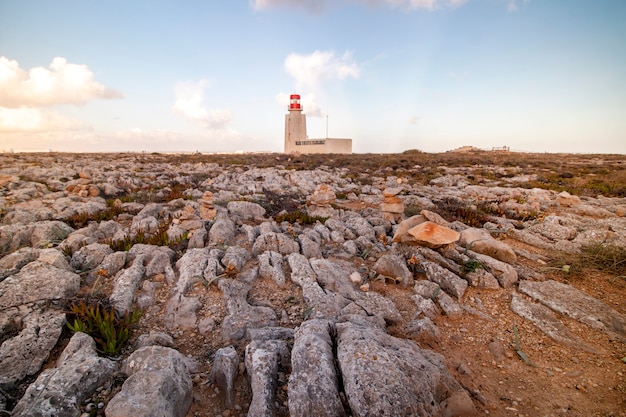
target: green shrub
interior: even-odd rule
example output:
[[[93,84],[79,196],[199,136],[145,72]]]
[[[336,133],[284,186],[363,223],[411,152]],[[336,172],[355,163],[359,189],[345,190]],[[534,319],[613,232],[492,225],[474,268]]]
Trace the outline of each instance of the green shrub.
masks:
[[[123,317],[118,317],[113,306],[104,306],[101,300],[91,299],[86,303],[84,299],[74,303],[69,306],[67,325],[70,330],[74,332],[82,332],[92,336],[96,344],[98,352],[106,356],[117,356],[130,338],[131,327],[138,322],[142,314],[138,309],[130,312]]]

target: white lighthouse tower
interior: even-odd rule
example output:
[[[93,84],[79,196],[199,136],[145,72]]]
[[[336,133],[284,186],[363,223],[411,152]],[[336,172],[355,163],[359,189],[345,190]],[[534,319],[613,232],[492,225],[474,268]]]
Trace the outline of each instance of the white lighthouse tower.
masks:
[[[300,95],[296,94],[290,94],[289,113],[285,115],[285,132],[284,153],[318,154],[323,153],[340,153],[347,154],[352,153],[352,139],[328,138],[328,130],[325,138],[313,139],[308,139],[307,135],[306,120],[306,115],[302,113],[303,109],[300,103]]]
[[[285,134],[284,153],[290,153],[297,152],[296,143],[301,143],[307,139],[306,120],[306,116],[302,112],[302,107],[300,103],[300,95],[296,94],[290,94],[290,101],[288,109],[289,113],[285,115]]]

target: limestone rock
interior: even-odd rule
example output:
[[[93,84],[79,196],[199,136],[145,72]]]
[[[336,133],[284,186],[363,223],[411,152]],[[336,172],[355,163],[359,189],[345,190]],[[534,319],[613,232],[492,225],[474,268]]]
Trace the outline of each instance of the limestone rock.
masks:
[[[271,308],[262,306],[251,306],[247,301],[247,296],[250,286],[240,281],[233,279],[223,279],[219,281],[218,286],[223,293],[226,301],[227,314],[222,323],[222,335],[225,341],[236,341],[249,337],[248,330],[256,328],[274,326],[276,321],[276,315]]]
[[[230,214],[240,217],[242,219],[260,219],[264,217],[266,210],[260,205],[256,203],[245,201],[232,201],[227,204],[227,208]]]
[[[346,323],[337,323],[337,357],[343,378],[345,391],[352,413],[355,417],[372,416],[390,416],[407,415],[425,417],[442,415],[450,416],[475,415],[476,411],[469,396],[447,370],[442,356],[431,351],[421,349],[412,341],[395,338],[377,329]]]
[[[135,351],[124,363],[122,371],[129,376],[123,385],[121,391],[112,398],[105,409],[107,417],[125,417],[129,416],[142,417],[167,416],[176,417],[185,417],[192,401],[192,382],[184,359],[178,351],[170,348],[159,346],[148,346]]]
[[[556,311],[584,323],[593,328],[615,336],[624,341],[626,340],[626,317],[600,301],[571,286],[551,280],[542,282],[522,281],[519,285],[519,291],[529,296]]]
[[[282,363],[281,357],[289,357],[289,350],[285,341],[281,340],[264,340],[262,341],[254,340],[246,346],[245,357],[246,370],[249,377],[252,394],[252,400],[248,412],[248,416],[271,417],[276,416],[277,410],[276,394],[277,382],[277,375]]]
[[[24,247],[0,259],[0,282],[5,278],[18,272],[22,267],[35,260],[39,257],[39,251],[29,247]]]
[[[409,271],[404,258],[398,255],[391,255],[387,254],[380,257],[373,267],[373,270],[382,275],[394,278],[398,278],[401,283],[405,286],[412,285],[414,281],[412,273]]]
[[[558,204],[561,206],[566,207],[571,207],[582,204],[582,203],[581,199],[577,196],[572,195],[567,192],[568,191],[563,191],[557,195],[556,202]]]
[[[468,255],[477,261],[498,280],[499,284],[504,288],[508,288],[517,282],[518,282],[518,274],[514,267],[508,264],[486,255],[476,253],[472,251],[467,251]]]
[[[237,246],[229,246],[226,250],[222,259],[222,263],[225,267],[235,271],[242,271],[245,264],[250,258],[249,252],[244,248]]]
[[[100,265],[106,256],[112,254],[113,251],[109,245],[97,243],[94,243],[83,247],[78,250],[79,251],[73,253],[70,264],[74,269],[83,271],[95,269],[99,265]]]
[[[392,221],[397,221],[402,220],[405,208],[404,202],[396,195],[402,190],[399,188],[386,188],[383,192],[383,199],[381,204],[380,209],[383,214],[383,218]]]
[[[8,277],[0,283],[0,309],[5,309],[11,306],[17,306],[37,301],[45,302],[47,300],[63,300],[72,296],[79,290],[80,284],[80,276],[72,272],[38,261],[34,261],[26,265],[17,273]]]
[[[427,316],[416,320],[414,320],[408,323],[405,329],[406,333],[412,337],[416,338],[423,342],[430,344],[439,342],[440,338],[440,333],[438,328],[433,322],[430,317]]]
[[[559,321],[554,313],[547,307],[541,304],[531,302],[526,300],[519,294],[513,292],[512,300],[510,306],[512,311],[535,324],[541,330],[553,339],[568,346],[584,350],[593,353],[598,353],[594,347],[584,342],[575,336]]]
[[[177,261],[176,265],[179,271],[179,276],[175,291],[179,294],[182,294],[190,288],[196,281],[204,276],[204,272],[208,265],[209,255],[209,251],[206,249],[188,249],[182,257]]]
[[[259,266],[259,275],[263,278],[271,278],[278,285],[282,287],[287,282],[283,268],[283,257],[280,253],[272,251],[266,251],[258,256]]]
[[[228,347],[217,349],[213,363],[213,367],[209,376],[208,380],[219,388],[224,394],[224,406],[229,409],[234,407],[234,399],[235,395],[234,388],[234,383],[238,375],[240,359],[234,347],[229,345]]]
[[[509,264],[515,264],[517,261],[517,256],[511,247],[505,243],[494,239],[487,230],[474,228],[469,228],[462,231],[459,242],[460,245],[475,252],[483,254]]]
[[[307,235],[301,234],[298,238],[299,244],[300,242],[301,251],[304,256],[308,258],[321,258],[323,257],[322,253],[320,249],[320,244],[311,239]]]
[[[421,295],[417,294],[411,297],[417,306],[416,311],[416,316],[424,315],[432,320],[434,320],[440,313],[439,309],[433,300],[438,294],[438,293],[431,297],[425,297]]]
[[[489,272],[482,268],[477,268],[475,271],[469,272],[464,275],[464,278],[468,281],[471,286],[483,289],[499,289],[500,287],[498,280]]]
[[[34,311],[22,318],[13,317],[13,321],[20,320],[22,329],[19,334],[3,342],[0,346],[0,388],[7,389],[13,388],[16,383],[28,376],[34,375],[39,371],[57,342],[63,330],[65,323],[65,313],[55,309]]]
[[[429,280],[436,283],[444,290],[458,299],[462,297],[468,285],[467,281],[446,269],[432,262],[425,261],[421,263],[421,267],[426,271],[426,275]]]
[[[211,247],[224,245],[228,245],[233,239],[235,235],[235,223],[226,216],[218,216],[217,220],[216,220],[209,231],[209,246]]]
[[[80,407],[85,399],[90,397],[99,387],[112,377],[117,368],[117,364],[111,360],[98,357],[95,348],[95,343],[91,337],[83,333],[75,333],[58,360],[55,368],[51,368],[42,372],[34,383],[30,385],[22,398],[15,407],[11,415],[22,417],[77,417],[81,415]]]
[[[329,206],[336,201],[336,195],[332,189],[326,184],[320,184],[312,195],[308,199],[310,204],[320,207],[331,207]]]
[[[298,243],[291,239],[286,235],[282,233],[268,232],[270,233],[261,234],[256,240],[251,251],[255,256],[266,251],[272,251],[277,252],[283,255],[287,255],[293,253],[298,253],[300,249]]]
[[[438,248],[458,241],[460,237],[459,233],[449,228],[430,221],[426,221],[410,229],[408,232],[415,240],[417,244],[431,248]]]
[[[143,278],[145,274],[145,268],[143,264],[146,256],[143,255],[138,256],[130,267],[126,269],[118,275],[115,281],[113,291],[110,297],[110,300],[118,314],[122,316],[130,311],[138,284]]]
[[[333,330],[333,324],[326,320],[310,320],[303,323],[301,327],[296,331],[294,345],[291,356],[292,372],[289,378],[288,391],[290,416],[332,416],[341,417],[345,415],[339,392],[339,382],[335,367],[335,360],[333,352],[334,343],[331,336]]]
[[[180,329],[185,330],[194,329],[197,324],[197,317],[196,313],[202,306],[197,297],[187,297],[180,293],[179,293],[172,296],[167,303],[164,320],[165,324],[168,329]]]

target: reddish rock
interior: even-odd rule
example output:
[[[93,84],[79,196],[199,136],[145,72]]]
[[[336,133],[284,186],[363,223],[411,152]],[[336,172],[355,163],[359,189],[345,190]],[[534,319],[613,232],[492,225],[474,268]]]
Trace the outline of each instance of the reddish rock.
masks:
[[[407,243],[416,242],[415,238],[412,235],[408,234],[409,230],[421,223],[422,223],[428,220],[422,215],[416,215],[402,221],[399,225],[395,233],[393,238],[393,242],[403,243]]]
[[[408,232],[415,240],[417,244],[431,248],[438,248],[458,241],[461,234],[449,228],[430,221],[426,221],[410,229]]]

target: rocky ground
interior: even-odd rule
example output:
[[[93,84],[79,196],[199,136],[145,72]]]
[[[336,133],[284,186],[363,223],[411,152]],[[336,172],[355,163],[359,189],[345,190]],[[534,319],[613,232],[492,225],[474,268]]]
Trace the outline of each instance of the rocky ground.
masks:
[[[0,154],[0,415],[29,416],[468,416],[626,416],[626,279],[624,272],[626,237],[626,199],[622,193],[626,157],[595,157],[592,164],[604,167],[606,177],[618,177],[618,185],[589,182],[610,191],[603,194],[539,188],[552,169],[527,163],[523,157],[491,164],[475,155],[455,158],[455,165],[424,166],[429,155],[403,155],[400,163],[385,166],[385,156],[363,156],[340,162],[332,157],[321,160],[275,155],[238,160],[193,156],[135,155]],[[121,341],[120,326],[130,325],[130,340],[118,352],[103,354],[102,337],[72,331],[80,304],[115,311],[116,340]],[[574,156],[559,181],[572,183],[592,174]],[[600,268],[589,253],[591,249],[613,250],[613,268]]]

